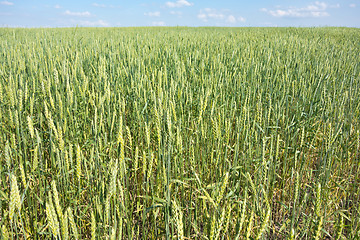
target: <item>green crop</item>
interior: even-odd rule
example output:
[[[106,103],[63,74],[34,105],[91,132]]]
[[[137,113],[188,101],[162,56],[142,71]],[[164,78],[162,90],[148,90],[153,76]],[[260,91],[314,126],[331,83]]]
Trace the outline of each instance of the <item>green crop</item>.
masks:
[[[348,28],[175,28],[130,28],[0,29],[0,239],[326,239],[360,239],[360,30]]]

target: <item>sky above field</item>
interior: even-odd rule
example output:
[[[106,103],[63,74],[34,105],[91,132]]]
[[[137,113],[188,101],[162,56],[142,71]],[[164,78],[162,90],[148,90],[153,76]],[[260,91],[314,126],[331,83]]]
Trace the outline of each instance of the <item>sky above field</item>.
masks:
[[[151,1],[137,0],[126,1],[104,0],[91,1],[77,0],[21,0],[0,0],[0,27],[71,27],[75,26],[98,27],[153,26],[270,26],[292,26],[296,27],[317,26],[337,26],[360,27],[360,0],[333,0],[319,1],[297,0],[277,0],[271,1],[261,0],[257,1],[221,0],[155,0]]]

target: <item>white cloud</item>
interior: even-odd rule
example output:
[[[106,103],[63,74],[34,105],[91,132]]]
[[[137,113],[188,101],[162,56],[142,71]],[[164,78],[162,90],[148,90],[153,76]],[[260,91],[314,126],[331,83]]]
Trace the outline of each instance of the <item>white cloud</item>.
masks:
[[[93,3],[92,6],[97,7],[104,8],[107,6],[104,4]]]
[[[58,4],[54,6],[54,8],[59,9],[62,7]]]
[[[175,2],[166,2],[166,6],[170,8],[178,8],[188,6],[190,6],[195,5],[193,3],[189,2],[186,0],[178,0]]]
[[[180,11],[170,11],[170,14],[180,16],[182,16],[182,12]]]
[[[236,23],[236,19],[233,15],[229,15],[227,18],[227,22],[232,23]]]
[[[80,26],[89,27],[108,27],[109,25],[110,24],[103,20],[100,20],[96,21],[78,21],[74,22],[76,23]]]
[[[72,12],[68,10],[67,9],[64,13],[65,15],[72,16],[85,17],[89,17],[93,15],[91,13],[87,11],[83,12]]]
[[[205,22],[206,22],[210,19],[214,19],[221,20],[225,18],[225,16],[224,14],[220,12],[215,9],[207,8],[203,9],[201,9],[200,12],[197,17],[201,20]]]
[[[144,13],[145,16],[154,17],[160,17],[160,12],[158,11],[156,12],[148,12]]]
[[[198,19],[202,20],[203,22],[207,22],[210,20],[221,20],[221,21],[225,20],[227,23],[234,24],[238,22],[245,22],[245,18],[241,17],[235,17],[234,15],[230,14],[229,14],[227,10],[224,10],[220,11],[215,9],[209,8],[204,8],[206,9],[201,9],[198,15],[197,14]]]
[[[241,22],[245,22],[247,20],[245,18],[240,16],[239,18],[238,16],[238,21]]]
[[[271,10],[264,8],[263,8],[259,10],[267,13],[272,16],[277,17],[292,17],[296,18],[313,17],[323,17],[330,16],[330,15],[326,10],[329,8],[337,8],[340,6],[338,5],[330,6],[324,2],[321,2],[317,1],[314,3],[301,8],[295,7],[289,7],[280,9],[280,8],[275,10]]]
[[[204,13],[199,13],[197,16],[199,19],[205,22],[207,22],[207,15]]]
[[[164,21],[155,21],[151,23],[153,24],[151,25],[156,26],[165,26],[166,25]]]
[[[224,19],[225,17],[225,15],[223,14],[218,12],[218,11],[214,9],[206,8],[205,11],[207,13],[207,17],[215,19]]]
[[[1,5],[5,5],[10,6],[15,4],[13,2],[5,1],[1,1],[0,3]]]
[[[120,8],[120,5],[111,5],[113,4],[108,5],[100,3],[94,3],[90,4],[94,7],[103,8],[109,8],[113,9],[116,8]]]
[[[351,8],[355,8],[356,6],[356,4],[350,4],[349,7]]]

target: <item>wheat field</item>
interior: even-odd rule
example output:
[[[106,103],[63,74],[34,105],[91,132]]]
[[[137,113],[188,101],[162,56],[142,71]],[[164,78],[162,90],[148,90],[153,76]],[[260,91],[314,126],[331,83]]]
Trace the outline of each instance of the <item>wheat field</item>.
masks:
[[[286,239],[360,239],[360,30],[349,28],[106,28],[0,29],[0,239]]]

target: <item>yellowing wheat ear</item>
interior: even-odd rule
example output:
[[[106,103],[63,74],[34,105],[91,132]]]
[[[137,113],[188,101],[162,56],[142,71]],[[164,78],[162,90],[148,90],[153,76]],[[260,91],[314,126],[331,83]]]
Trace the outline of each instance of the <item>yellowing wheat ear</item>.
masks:
[[[0,86],[0,102],[1,104],[4,100],[3,93],[3,89],[1,83]]]
[[[17,182],[16,177],[14,174],[11,174],[11,183],[10,190],[11,188],[10,196],[9,211],[9,215],[10,221],[12,221],[14,216],[15,210],[17,210],[19,214],[21,210],[21,200],[20,193]]]
[[[79,235],[77,226],[75,222],[73,214],[71,209],[70,206],[67,210],[69,220],[72,232],[75,239],[79,239]]]
[[[60,151],[64,151],[64,147],[65,143],[63,137],[63,131],[60,125],[59,124],[57,129],[58,135],[58,141],[59,149]]]
[[[28,116],[27,119],[28,126],[31,138],[34,138],[35,134],[34,132],[34,128],[32,120],[30,116]]]
[[[148,149],[150,146],[150,140],[151,142],[150,135],[150,128],[145,121],[145,133],[146,137],[145,140],[146,138],[146,142]]]
[[[184,239],[184,232],[183,227],[184,229],[183,222],[183,214],[181,209],[178,205],[176,201],[172,201],[172,203],[174,208],[175,216],[174,214],[175,220],[177,231],[177,235],[178,233],[177,239],[181,239],[180,240]]]
[[[63,217],[63,213],[60,205],[60,201],[58,192],[56,186],[56,182],[53,180],[51,183],[52,190],[55,203],[55,208],[58,215],[61,220]]]
[[[67,240],[69,239],[69,235],[68,220],[68,214],[66,210],[62,216],[61,223],[61,229],[62,239]]]
[[[8,169],[10,169],[11,161],[11,151],[10,146],[8,140],[5,145],[5,151],[4,156],[5,154],[5,159]]]
[[[52,200],[52,197],[50,193],[49,194],[48,200],[46,203],[46,212],[48,223],[50,227],[52,234],[56,237],[58,237],[60,234],[60,230],[58,218],[55,211]]]
[[[25,190],[27,188],[27,184],[25,172],[23,165],[24,164],[20,162],[19,167],[20,171],[20,175],[22,183],[24,187]]]
[[[39,151],[38,149],[38,145],[36,145],[35,149],[33,151],[33,160],[32,167],[32,171],[35,171],[38,167],[39,160],[38,151]]]
[[[1,230],[1,237],[5,240],[11,239],[10,238],[10,236],[8,231],[5,225],[2,225]]]
[[[216,205],[218,206],[220,202],[223,198],[224,196],[225,190],[227,186],[229,178],[229,173],[227,172],[224,177],[223,181],[221,185],[219,193],[217,197]]]
[[[315,238],[313,239],[317,240],[321,239],[321,234],[322,236],[321,232],[323,224],[323,216],[321,216],[317,224],[316,232],[315,233]]]
[[[108,195],[110,199],[116,192],[117,173],[118,169],[118,160],[116,160],[116,161],[113,165],[111,173],[111,178],[109,186],[109,190]]]
[[[130,129],[127,125],[126,127],[127,137],[128,138],[129,148],[132,149],[133,141],[132,142],[132,137]]]

